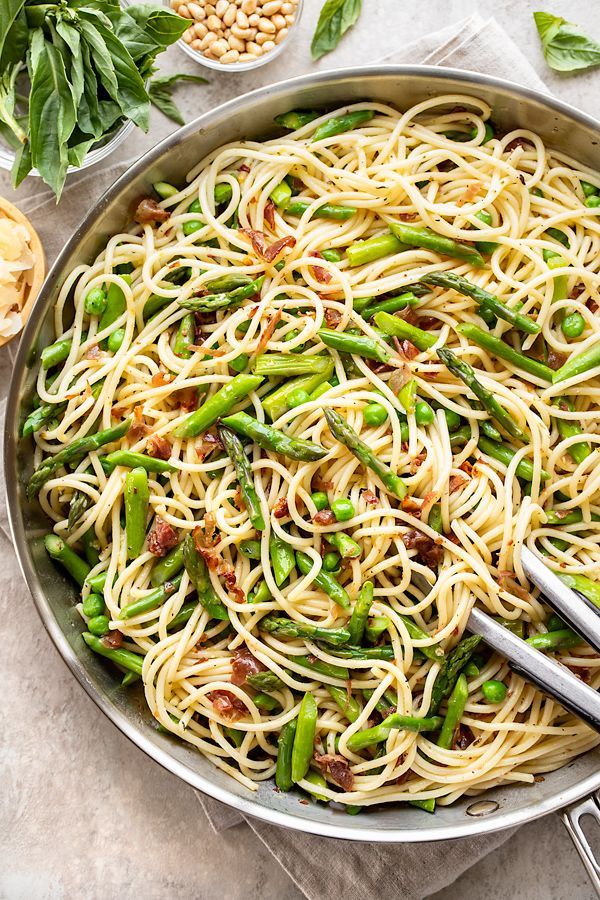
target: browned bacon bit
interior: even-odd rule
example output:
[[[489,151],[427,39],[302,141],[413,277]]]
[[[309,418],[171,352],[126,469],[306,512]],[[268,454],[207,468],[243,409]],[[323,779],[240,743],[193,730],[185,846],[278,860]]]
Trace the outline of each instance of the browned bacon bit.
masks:
[[[314,491],[318,491],[327,492],[333,489],[334,485],[332,481],[322,479],[318,476],[313,476],[311,483],[312,489]]]
[[[361,491],[361,495],[365,502],[369,505],[374,506],[378,504],[378,499],[376,495],[371,491],[366,489]]]
[[[469,477],[476,473],[476,469],[475,465],[468,460],[464,460],[458,468],[466,473]]]
[[[398,215],[398,219],[403,222],[413,222],[417,221],[418,217],[417,213],[402,213]]]
[[[170,211],[163,209],[153,198],[144,198],[138,205],[133,219],[140,224],[155,224],[163,222],[170,218]]]
[[[171,373],[165,372],[161,370],[154,374],[151,379],[151,383],[152,387],[160,387],[165,386],[170,383],[172,378]]]
[[[102,637],[102,642],[108,647],[112,649],[117,649],[121,647],[123,640],[123,635],[121,631],[117,630],[111,630]]]
[[[553,348],[549,348],[548,352],[547,361],[547,365],[554,370],[560,369],[567,359],[567,355],[559,352],[556,352]]]
[[[283,311],[280,307],[270,319],[262,334],[256,349],[255,355],[260,355],[267,346],[282,316]]]
[[[430,330],[434,329],[439,326],[439,320],[434,317],[430,316],[417,316],[415,324],[423,330]]]
[[[113,406],[111,409],[111,417],[118,419],[123,417],[127,414],[127,410],[121,407],[117,406]]]
[[[245,163],[244,163],[239,166],[239,167],[238,171],[246,173],[250,173],[251,170],[249,166]]]
[[[458,199],[456,204],[460,206],[473,201],[481,192],[483,187],[482,183],[476,181],[467,187],[461,196]]]
[[[337,310],[330,308],[326,308],[324,315],[326,324],[328,328],[336,329],[342,319],[342,314]]]
[[[271,229],[273,230],[275,226],[275,210],[276,208],[274,203],[270,198],[265,205],[264,216],[265,220]]]
[[[516,580],[513,572],[500,570],[498,574],[498,581],[501,588],[525,601],[530,601],[530,593],[520,584]]]
[[[207,432],[203,434],[201,443],[195,445],[195,451],[198,457],[203,461],[217,448],[222,449],[223,446],[218,435]]]
[[[133,416],[134,420],[128,432],[127,437],[130,442],[135,442],[145,437],[150,433],[151,429],[145,422],[143,418],[143,409],[139,404],[133,408]]]
[[[198,401],[198,393],[195,387],[185,387],[174,392],[173,397],[177,405],[186,412],[194,411],[197,407]]]
[[[412,307],[408,306],[398,311],[393,314],[404,321],[405,321],[409,324],[415,325],[418,319],[417,315]]]
[[[276,503],[273,509],[273,513],[275,518],[279,519],[287,517],[289,515],[289,511],[288,502],[286,498],[280,498]]]
[[[404,340],[400,341],[397,337],[394,337],[394,344],[397,351],[400,356],[409,361],[412,360],[418,356],[420,351],[413,343],[408,340]]]
[[[406,512],[418,518],[420,517],[422,506],[421,501],[419,501],[413,497],[406,495],[401,502],[401,507],[402,511]]]
[[[253,675],[265,670],[266,668],[250,651],[247,647],[244,646],[233,651],[232,664],[232,673],[231,682],[238,686],[242,686],[246,682],[248,675]]]
[[[330,510],[320,510],[312,519],[313,523],[321,525],[331,525],[336,521],[334,513]]]
[[[240,603],[245,603],[246,599],[244,592],[237,584],[234,567],[228,562],[221,560],[217,569],[217,574],[222,577],[228,591],[234,596],[236,601]]]
[[[531,142],[527,139],[523,137],[516,137],[506,145],[505,150],[506,152],[510,152],[518,147],[527,148],[533,146]]]
[[[577,299],[585,290],[585,286],[581,282],[574,285],[569,294],[569,299]]]
[[[276,241],[272,245],[267,244],[266,237],[264,233],[253,229],[243,228],[239,230],[250,238],[255,253],[261,258],[270,263],[274,262],[281,253],[285,247],[295,247],[296,240],[293,236],[289,235]]]
[[[468,726],[460,724],[454,734],[452,749],[459,750],[465,750],[474,742],[474,734]]]
[[[223,690],[217,690],[206,693],[206,697],[212,702],[214,710],[223,718],[229,720],[237,720],[247,713],[247,707],[236,695],[231,692]]]
[[[401,369],[396,369],[391,376],[388,383],[392,391],[397,395],[404,385],[411,379],[412,375],[411,371],[408,366],[403,365]]]
[[[331,273],[321,266],[311,265],[312,272],[317,281],[324,284],[331,282],[332,278]],[[323,259],[322,254],[318,251],[312,251],[311,256],[315,258]]]
[[[165,556],[168,551],[178,544],[178,536],[176,530],[168,523],[157,517],[155,521],[148,537],[148,548],[150,552],[156,556],[161,557]]]
[[[449,480],[449,492],[452,493],[460,489],[469,480],[460,475],[452,475]]]
[[[401,538],[407,549],[416,549],[418,559],[422,561],[424,565],[433,568],[438,567],[443,555],[443,548],[432,539],[423,533],[417,530],[411,530],[401,535]]]
[[[99,359],[103,354],[98,344],[92,344],[86,352],[85,357],[87,360]]]
[[[170,458],[172,450],[172,444],[165,438],[158,435],[152,435],[146,443],[146,453],[153,458],[163,460],[167,460]]]
[[[586,307],[591,313],[596,313],[600,307],[599,306],[594,299],[590,297],[586,302]]]
[[[327,754],[320,756],[315,754],[314,759],[324,775],[328,771],[332,780],[346,792],[353,790],[354,782],[354,777],[348,762],[343,756],[336,754]]]

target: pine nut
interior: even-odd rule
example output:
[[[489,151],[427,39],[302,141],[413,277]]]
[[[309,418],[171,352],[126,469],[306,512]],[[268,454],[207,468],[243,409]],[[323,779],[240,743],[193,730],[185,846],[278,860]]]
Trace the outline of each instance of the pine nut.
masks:
[[[289,31],[290,30],[286,27],[280,29],[275,38],[275,42],[276,44],[280,44],[286,37]]]
[[[290,2],[283,2],[281,6],[280,12],[284,15],[290,14],[294,12],[294,5]]]
[[[208,28],[204,22],[197,22],[194,26],[194,33],[197,38],[202,39],[208,32]]]
[[[264,2],[262,6],[262,15],[271,18],[275,14],[279,12],[281,8],[281,0],[267,0],[267,2]]]
[[[284,16],[280,14],[274,14],[271,18],[272,23],[274,24],[277,31],[281,30],[283,28],[287,26],[286,20]]]
[[[223,22],[228,28],[235,23],[237,11],[235,6],[230,3],[223,17]]]
[[[262,32],[259,32],[256,36],[255,40],[257,44],[261,45],[261,46],[270,39],[270,35],[266,34]]]
[[[264,33],[270,34],[274,34],[276,30],[275,25],[271,21],[271,20],[261,16],[259,20],[258,26],[260,31]]]
[[[222,20],[225,13],[229,6],[228,0],[218,0],[215,8],[216,10],[216,15]]]
[[[248,52],[245,52],[240,54],[239,58],[239,62],[254,62],[257,58],[256,54]]]
[[[197,18],[200,12],[201,8],[196,2],[191,2],[187,4],[189,12],[190,12],[193,18]]]
[[[189,28],[183,33],[182,38],[187,44],[191,44],[194,39],[194,33],[191,28]]]
[[[201,41],[200,39],[195,39],[191,41],[190,45],[193,50],[200,52],[202,52]]]
[[[224,40],[218,39],[211,44],[211,51],[214,56],[219,58],[229,51],[228,46]]]
[[[205,9],[207,16],[216,14],[216,9],[214,5],[210,4],[205,4]]]
[[[246,45],[246,51],[252,53],[257,57],[261,56],[263,52],[263,48],[258,44],[250,40]]]
[[[275,43],[273,40],[269,40],[264,43],[263,43],[262,47],[263,53],[267,53],[274,49],[275,45]]]
[[[246,15],[250,15],[256,12],[257,6],[257,0],[242,0],[241,9]]]
[[[215,15],[211,15],[207,17],[206,23],[209,29],[214,32],[217,32],[222,29],[222,22],[220,18]]]
[[[240,28],[245,29],[249,27],[248,17],[246,15],[240,8],[236,15],[236,23]]]
[[[179,15],[185,18],[190,19],[192,18],[192,15],[188,8],[186,4],[181,4],[177,11]]]
[[[217,40],[217,35],[210,31],[205,35],[205,37],[201,39],[201,49],[204,50],[208,48],[213,42]]]
[[[292,25],[294,23],[295,19],[295,15],[291,14],[289,14],[284,16],[288,25]]]
[[[256,13],[252,13],[248,18],[249,26],[254,27],[258,26],[259,20],[260,22],[260,16]]]
[[[207,58],[208,59],[215,59],[210,49],[210,48],[207,49],[203,51],[203,56]]]
[[[227,65],[238,61],[240,55],[238,51],[234,49],[230,49],[224,54],[220,58],[220,63]]]
[[[251,40],[254,36],[253,29],[249,28],[244,29],[240,28],[237,24],[231,25],[231,30],[232,34],[241,39],[247,40]]]
[[[244,41],[238,38],[234,35],[230,35],[228,38],[229,47],[236,50],[240,53],[244,53],[246,45]]]

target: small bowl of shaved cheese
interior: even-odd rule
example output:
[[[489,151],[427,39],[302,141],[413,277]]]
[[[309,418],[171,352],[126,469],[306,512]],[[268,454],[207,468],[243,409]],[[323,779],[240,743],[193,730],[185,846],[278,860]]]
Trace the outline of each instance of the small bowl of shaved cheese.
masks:
[[[11,203],[0,197],[0,346],[4,345],[22,330],[45,276],[45,260],[42,246],[37,234],[26,217]]]

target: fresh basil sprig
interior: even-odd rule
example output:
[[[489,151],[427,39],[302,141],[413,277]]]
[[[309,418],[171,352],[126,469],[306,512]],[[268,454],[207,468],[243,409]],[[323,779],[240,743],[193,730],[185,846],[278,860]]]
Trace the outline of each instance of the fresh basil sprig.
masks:
[[[362,9],[362,0],[326,0],[321,10],[316,29],[311,44],[311,53],[314,61],[335,49],[345,32],[357,21]]]
[[[0,0],[0,132],[16,153],[12,176],[16,187],[34,166],[59,199],[69,165],[80,166],[92,145],[111,136],[124,119],[129,119],[144,130],[149,128],[150,96],[145,84],[153,72],[156,56],[181,36],[189,22],[167,8],[144,5],[121,8],[118,0],[63,0],[41,4],[32,0]],[[27,95],[25,101],[18,100],[18,92]]]
[[[586,69],[600,64],[600,44],[588,37],[575,25],[562,18],[543,11],[533,13],[536,26],[541,39],[544,56],[549,66],[556,71],[567,72]]]
[[[155,106],[166,116],[174,121],[178,124],[183,126],[185,121],[172,96],[174,90],[178,82],[208,83],[206,79],[201,76],[191,75],[184,73],[178,73],[170,75],[154,77],[149,83],[148,90],[151,102]]]

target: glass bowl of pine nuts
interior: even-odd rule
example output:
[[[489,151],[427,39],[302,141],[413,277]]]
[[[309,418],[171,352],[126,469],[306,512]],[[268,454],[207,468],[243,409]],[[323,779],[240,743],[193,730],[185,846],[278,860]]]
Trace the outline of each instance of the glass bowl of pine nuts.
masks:
[[[169,6],[180,15],[190,20],[190,25],[178,43],[186,53],[199,63],[213,69],[243,71],[261,66],[275,58],[283,49],[300,18],[304,0],[189,0],[170,0]]]

